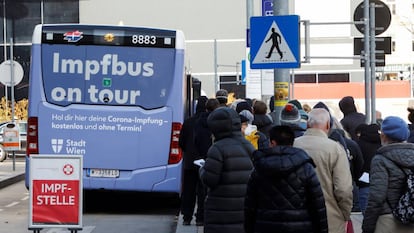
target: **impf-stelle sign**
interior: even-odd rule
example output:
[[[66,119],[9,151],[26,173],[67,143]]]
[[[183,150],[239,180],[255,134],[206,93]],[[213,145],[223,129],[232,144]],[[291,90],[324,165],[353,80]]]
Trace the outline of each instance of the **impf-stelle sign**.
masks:
[[[29,225],[29,229],[52,227],[58,227],[74,229],[81,229],[82,227],[82,161],[82,156],[78,155],[30,155],[30,202]]]

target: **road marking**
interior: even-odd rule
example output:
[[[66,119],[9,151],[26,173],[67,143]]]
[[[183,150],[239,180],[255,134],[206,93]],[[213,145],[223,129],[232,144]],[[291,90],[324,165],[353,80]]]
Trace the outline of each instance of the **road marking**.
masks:
[[[46,233],[70,233],[70,231],[66,229],[58,228],[53,228],[49,229]],[[85,233],[90,233],[94,230],[96,226],[85,226],[85,228],[84,226],[80,232]]]
[[[24,201],[28,199],[29,197],[30,196],[26,196],[22,198],[21,201]]]
[[[18,202],[14,202],[10,203],[11,204],[4,206],[8,208],[16,205],[20,203]]]

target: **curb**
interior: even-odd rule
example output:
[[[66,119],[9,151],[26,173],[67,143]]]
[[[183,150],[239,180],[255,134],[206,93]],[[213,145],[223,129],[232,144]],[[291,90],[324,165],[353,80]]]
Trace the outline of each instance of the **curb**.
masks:
[[[8,186],[23,180],[25,179],[25,173],[20,173],[22,174],[19,174],[15,176],[10,177],[5,179],[0,182],[0,189]]]

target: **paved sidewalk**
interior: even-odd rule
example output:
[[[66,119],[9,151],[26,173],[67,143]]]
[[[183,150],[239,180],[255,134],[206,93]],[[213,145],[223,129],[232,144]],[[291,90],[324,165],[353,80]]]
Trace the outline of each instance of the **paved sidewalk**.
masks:
[[[14,171],[13,168],[13,158],[7,158],[6,160],[0,163],[0,189],[9,185],[13,184],[22,180],[24,180],[25,176],[25,163],[24,159],[20,158],[16,159],[14,166]],[[181,223],[183,223],[183,215],[179,214],[177,222],[176,233],[204,233],[204,227],[199,227],[195,225],[195,221],[192,221],[191,226],[185,226]],[[362,222],[363,217],[361,213],[352,213],[351,217],[353,222],[354,233],[360,233],[362,232],[361,228]]]
[[[196,226],[195,224],[195,220],[193,220],[189,226],[184,226],[183,223],[183,216],[184,215],[180,214],[177,223],[176,233],[204,233],[204,227],[202,226]]]
[[[184,226],[182,225],[183,221],[183,215],[180,214],[177,224],[176,233],[204,233],[203,227],[198,227],[196,226],[194,221],[193,220],[190,226]],[[362,232],[361,228],[363,216],[362,215],[360,212],[356,212],[351,214],[351,218],[353,223],[354,233],[360,233]]]

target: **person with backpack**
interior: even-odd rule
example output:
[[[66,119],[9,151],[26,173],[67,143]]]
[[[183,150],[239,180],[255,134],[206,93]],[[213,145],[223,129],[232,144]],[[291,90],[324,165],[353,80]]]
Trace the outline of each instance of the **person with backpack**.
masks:
[[[406,122],[399,117],[393,116],[386,117],[382,123],[380,136],[382,145],[377,151],[371,162],[370,177],[369,176],[370,188],[367,207],[365,211],[362,227],[363,233],[403,233],[414,232],[414,224],[404,224],[397,219],[392,213],[398,203],[400,198],[407,190],[407,176],[406,171],[414,170],[414,144],[405,142],[409,135],[409,130]]]

